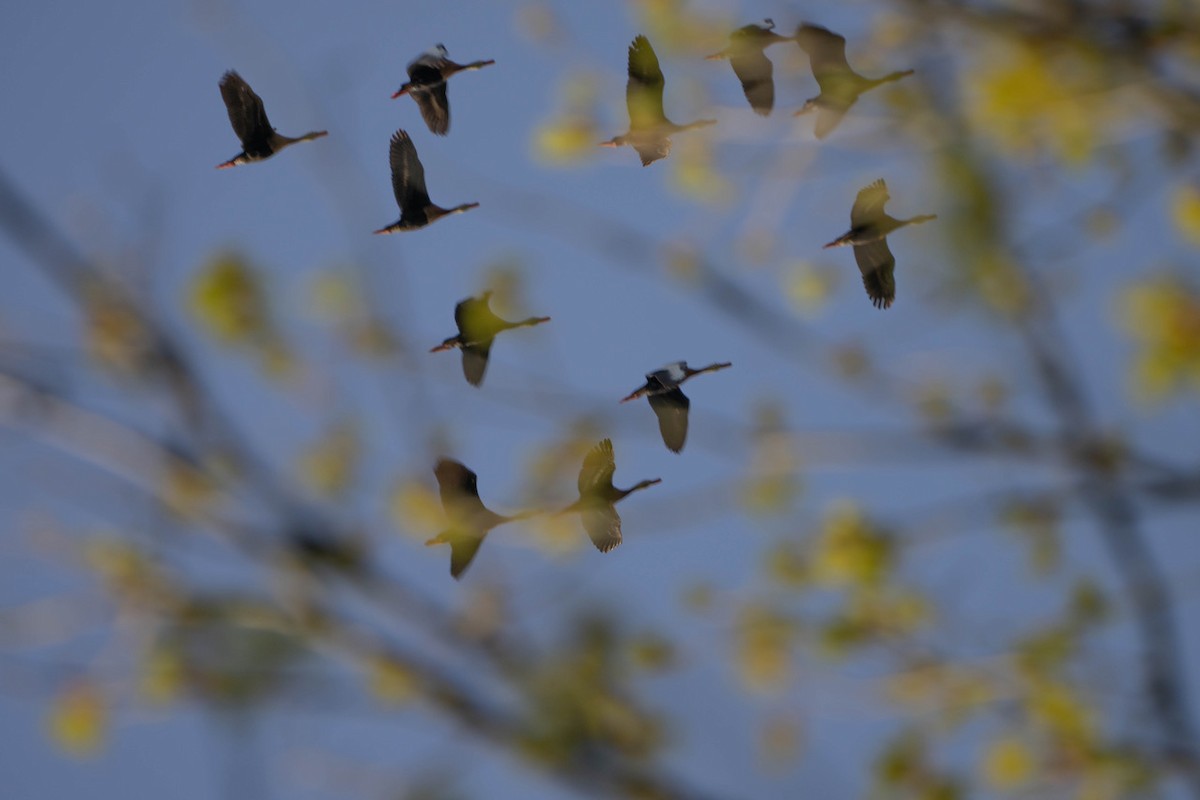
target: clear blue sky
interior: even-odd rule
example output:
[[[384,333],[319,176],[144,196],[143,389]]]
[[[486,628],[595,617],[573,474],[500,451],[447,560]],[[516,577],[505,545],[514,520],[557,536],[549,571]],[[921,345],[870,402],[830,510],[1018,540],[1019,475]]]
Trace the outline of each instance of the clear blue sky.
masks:
[[[534,43],[520,20],[537,6],[491,2],[304,4],[282,2],[100,5],[50,0],[0,11],[0,166],[86,252],[111,265],[182,326],[188,284],[214,250],[236,249],[265,272],[275,317],[308,363],[293,384],[262,382],[255,358],[219,348],[194,329],[187,338],[256,446],[282,470],[332,422],[357,418],[368,433],[362,491],[333,514],[362,523],[383,542],[389,568],[448,603],[493,580],[517,586],[513,608],[527,628],[544,636],[563,622],[556,608],[615,607],[648,627],[672,625],[697,656],[681,675],[647,690],[685,723],[671,763],[698,782],[740,797],[764,797],[797,787],[831,798],[862,789],[861,742],[887,733],[885,718],[864,695],[872,673],[848,674],[823,661],[783,699],[744,699],[719,641],[729,628],[682,614],[679,592],[695,580],[708,580],[737,599],[752,593],[765,545],[822,515],[832,498],[852,497],[882,516],[924,509],[980,489],[1020,486],[1031,478],[1026,465],[974,462],[968,470],[932,448],[913,458],[906,414],[831,381],[820,367],[782,358],[649,260],[600,252],[580,235],[593,213],[668,245],[684,242],[783,312],[788,272],[799,260],[839,270],[829,305],[809,320],[823,341],[860,340],[891,373],[912,381],[940,375],[966,385],[1015,363],[1019,344],[968,313],[938,307],[935,281],[957,268],[934,223],[896,235],[898,301],[886,314],[869,307],[849,250],[822,252],[819,245],[844,231],[855,191],[879,176],[888,179],[895,216],[946,211],[929,170],[932,147],[885,139],[894,109],[870,94],[826,144],[788,114],[817,90],[796,54],[779,55],[777,112],[766,121],[748,113],[728,65],[660,55],[667,82],[667,114],[679,122],[714,115],[720,123],[706,134],[732,187],[726,203],[701,203],[672,189],[673,159],[642,169],[631,150],[598,150],[585,164],[554,168],[532,156],[534,131],[561,106],[561,82],[576,71],[595,74],[602,139],[625,130],[624,52],[641,24],[628,3],[547,3],[563,32],[554,43]],[[384,507],[388,486],[406,474],[428,480],[434,456],[446,451],[478,471],[483,499],[499,511],[515,509],[525,462],[586,413],[616,443],[619,486],[658,476],[665,483],[623,505],[626,544],[604,558],[587,547],[559,559],[536,552],[515,528],[494,533],[462,585],[446,576],[446,554],[397,536]],[[103,754],[80,762],[62,755],[42,732],[49,685],[0,684],[0,783],[8,797],[216,797],[231,760],[210,718],[194,710],[121,712]],[[395,719],[358,697],[350,712],[281,708],[261,714],[253,754],[267,767],[271,797],[331,797],[328,763],[390,778],[470,752],[480,765],[460,782],[475,797],[552,797],[562,790],[469,743],[425,714]],[[145,520],[100,490],[86,491],[90,470],[16,431],[0,429],[0,506],[8,532],[0,545],[0,606],[83,589],[86,583],[19,544],[31,519],[54,516],[75,536]],[[1162,242],[1164,260],[1188,256],[1162,223],[1162,198],[1153,194],[1104,247],[1102,270],[1068,261],[1054,277],[1072,289],[1063,322],[1106,421],[1136,424],[1149,445],[1196,440],[1197,422],[1184,408],[1130,420],[1123,393],[1126,347],[1111,325],[1122,263],[1141,264],[1138,241]],[[453,304],[482,288],[490,267],[507,260],[520,264],[523,314],[550,314],[552,324],[502,337],[481,391],[462,382],[457,355],[424,353],[453,332]],[[729,502],[702,502],[748,473],[754,407],[775,401],[798,437],[805,490],[792,517],[756,522]],[[78,344],[78,318],[11,243],[0,239],[0,336],[71,349]],[[312,283],[333,269],[356,281],[411,353],[384,365],[347,357],[312,310]],[[987,571],[972,567],[984,530],[963,530],[931,547],[926,580],[966,618],[1004,618],[990,607],[1022,569],[1018,554],[1001,548]],[[236,69],[257,91],[281,134],[326,128],[331,136],[262,163],[222,172],[212,167],[239,151],[216,86],[226,69]],[[735,368],[691,383],[692,433],[682,457],[665,451],[646,403],[616,405],[649,370],[678,359],[734,362]],[[413,134],[435,203],[481,202],[481,208],[415,233],[382,238],[369,233],[397,219],[387,168],[387,140],[398,126]],[[453,130],[444,140],[429,134],[410,99],[390,100],[411,57],[440,41],[458,62],[493,57],[497,65],[452,81]],[[811,18],[853,37],[870,34],[873,6],[695,3],[744,24],[771,15],[783,30]],[[805,720],[807,756],[797,767],[766,776],[755,771],[754,722],[774,704]],[[1071,185],[1036,185],[1031,167],[1004,177],[1033,195],[1029,220],[1103,190],[1103,180],[1083,171]],[[948,68],[940,56],[905,51],[867,60],[865,71]],[[121,388],[93,375],[76,384],[92,406],[121,415]],[[1196,549],[1179,536],[1189,519],[1155,522],[1156,542],[1191,565]],[[107,646],[98,632],[55,652],[56,663],[85,662]],[[762,227],[773,232],[772,250],[761,262],[746,258],[745,242]],[[1099,559],[1085,536],[1070,551],[1084,565]],[[1111,645],[1121,659],[1132,655],[1132,642],[1119,637]],[[1189,664],[1200,663],[1195,637],[1188,638]]]

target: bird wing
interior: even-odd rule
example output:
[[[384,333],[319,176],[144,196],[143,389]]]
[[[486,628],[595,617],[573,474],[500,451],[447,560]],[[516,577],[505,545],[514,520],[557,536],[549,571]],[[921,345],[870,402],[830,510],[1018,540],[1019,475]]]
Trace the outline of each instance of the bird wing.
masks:
[[[879,179],[859,191],[851,211],[851,222],[852,228],[859,228],[876,223],[881,219],[884,213],[884,207],[889,197],[886,185],[883,179]]]
[[[447,93],[448,85],[445,81],[441,81],[431,86],[410,91],[413,98],[417,103],[421,114],[430,131],[436,135],[444,136],[448,133],[450,125],[450,111]]]
[[[631,131],[657,127],[666,121],[663,105],[663,96],[665,81],[658,59],[646,36],[638,35],[628,49],[628,76],[626,97]],[[641,148],[637,148],[645,164],[649,163]],[[665,156],[663,151],[657,158]]]
[[[888,245],[885,237],[865,244],[855,245],[853,249],[856,261],[862,274],[864,287],[874,306],[878,308],[889,308],[895,298],[895,284],[894,275],[895,259]]]
[[[742,48],[730,58],[731,65],[742,86],[744,94],[755,112],[763,116],[769,115],[774,105],[773,65],[762,49]]]
[[[423,168],[411,139],[405,130],[399,129],[393,135],[390,142],[389,157],[394,194],[403,216],[421,215],[430,203],[426,188]]]
[[[426,545],[449,544],[451,548],[450,573],[457,580],[470,565],[481,546],[482,542],[486,535],[486,531],[479,531],[460,528],[451,528],[440,533],[435,537],[426,542]]]
[[[263,101],[235,71],[227,71],[218,85],[233,129],[247,152],[259,144],[264,145],[273,133],[273,129],[266,114]]]
[[[647,166],[652,163],[668,156],[671,150],[671,141],[666,135],[650,140],[630,143],[639,155],[642,165]]]
[[[593,447],[585,456],[578,478],[578,488],[581,496],[594,495],[598,488],[611,486],[612,479],[615,472],[615,457],[611,440],[606,438]]]
[[[460,462],[444,458],[435,463],[434,472],[439,485],[439,491],[444,510],[450,517],[464,517],[483,507],[478,495],[476,474]]]
[[[614,506],[610,505],[590,507],[584,510],[581,515],[583,525],[594,545],[601,553],[607,553],[622,543],[621,519]]]
[[[821,26],[806,23],[801,25],[796,34],[796,40],[803,51],[809,56],[811,69],[822,90],[827,88],[824,81],[852,71],[846,58],[845,51],[846,41],[844,37]]]
[[[658,420],[660,432],[665,445],[673,452],[678,453],[682,450],[687,437],[690,402],[680,389],[676,388],[667,392],[648,395],[648,401]]]
[[[829,135],[839,124],[852,104],[848,105],[839,104],[835,106],[831,103],[818,108],[817,118],[814,127],[814,134],[817,139],[822,139]]]
[[[462,355],[462,367],[465,379],[473,386],[480,386],[484,378],[488,364],[491,342],[483,343],[465,344],[461,347]]]

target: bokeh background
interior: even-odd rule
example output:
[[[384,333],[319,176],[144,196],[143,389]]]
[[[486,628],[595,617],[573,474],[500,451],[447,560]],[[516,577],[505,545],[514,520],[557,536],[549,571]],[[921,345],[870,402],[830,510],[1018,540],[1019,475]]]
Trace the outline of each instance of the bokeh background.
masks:
[[[1114,0],[794,2],[224,2],[84,4],[50,0],[0,11],[0,511],[0,777],[5,797],[344,798],[581,797],[1200,797],[1197,726],[1200,456],[1200,176],[1200,9],[1188,2]],[[615,441],[618,486],[657,476],[663,483],[622,503],[625,544],[601,556],[573,516],[543,516],[495,530],[461,582],[447,575],[448,551],[421,545],[443,525],[431,465],[449,455],[477,471],[483,501],[500,513],[567,506],[583,454],[603,436]],[[869,76],[912,67],[916,75],[866,94],[826,141],[792,113],[818,91],[803,53],[790,42],[772,47],[778,101],[769,119],[751,113],[728,63],[705,61],[733,28],[770,16],[785,35],[806,19],[846,35],[850,63]],[[715,117],[717,126],[677,136],[671,157],[643,169],[632,151],[594,146],[625,129],[625,49],[639,32],[650,37],[666,75],[666,113],[677,122]],[[895,233],[897,302],[886,312],[870,307],[850,251],[820,248],[846,230],[855,193],[885,177],[895,217],[936,212],[939,221]],[[454,331],[453,304],[488,287],[504,316],[551,315],[552,323],[500,337],[482,389],[464,383],[456,354],[426,352]],[[229,68],[252,84],[281,134],[328,128],[329,137],[234,171],[212,169],[239,150],[216,87]],[[413,134],[434,202],[482,206],[413,234],[370,236],[397,217],[385,152],[397,127]],[[682,455],[665,450],[646,402],[617,404],[649,371],[675,359],[735,366],[689,383],[691,435]],[[389,100],[411,58],[440,41],[459,62],[494,57],[497,65],[452,79],[450,136],[429,135],[411,99]]]

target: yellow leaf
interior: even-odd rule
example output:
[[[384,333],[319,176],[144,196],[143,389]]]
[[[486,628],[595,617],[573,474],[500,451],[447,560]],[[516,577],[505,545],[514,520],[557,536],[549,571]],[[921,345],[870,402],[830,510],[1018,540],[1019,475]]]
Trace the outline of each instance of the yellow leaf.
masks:
[[[1175,192],[1172,205],[1172,216],[1175,224],[1181,236],[1190,244],[1195,247],[1200,247],[1200,188],[1192,185],[1182,187]]]
[[[357,428],[353,423],[344,422],[336,425],[300,458],[300,473],[305,483],[319,493],[331,497],[339,495],[351,484],[359,458],[360,449]]]
[[[94,684],[84,679],[66,687],[54,701],[50,710],[48,722],[50,733],[56,744],[69,754],[76,756],[86,756],[94,754],[102,745],[107,721],[107,710],[103,696]]]
[[[426,484],[418,480],[408,480],[398,483],[392,490],[389,504],[393,521],[404,533],[417,539],[424,539],[440,530],[446,522],[438,495]]]
[[[860,510],[851,503],[843,502],[834,506],[826,517],[813,561],[813,574],[820,581],[828,585],[843,586],[873,587],[880,585],[890,572],[895,562],[895,546],[890,536],[872,528]]]
[[[189,297],[190,310],[209,333],[224,343],[234,345],[254,344],[260,341],[270,329],[265,297],[258,279],[249,264],[240,257],[232,254],[218,256],[203,268],[192,281]]]
[[[1027,744],[1016,736],[1006,736],[995,740],[990,744],[984,756],[981,769],[986,782],[994,788],[1003,791],[1015,790],[1025,784],[1031,776],[1034,766],[1033,754]]]
[[[784,291],[794,306],[805,316],[814,316],[823,309],[838,284],[838,277],[835,271],[825,268],[819,268],[808,262],[799,262],[790,267],[784,277]]]
[[[419,691],[419,679],[408,667],[394,660],[383,658],[375,658],[367,665],[370,691],[379,699],[389,704],[398,705],[409,702],[417,696]]]
[[[736,631],[737,643],[735,654],[739,674],[745,686],[751,690],[764,692],[779,690],[785,685],[790,675],[791,661],[790,649],[796,632],[795,622],[771,609],[760,605],[747,605],[738,617]]]

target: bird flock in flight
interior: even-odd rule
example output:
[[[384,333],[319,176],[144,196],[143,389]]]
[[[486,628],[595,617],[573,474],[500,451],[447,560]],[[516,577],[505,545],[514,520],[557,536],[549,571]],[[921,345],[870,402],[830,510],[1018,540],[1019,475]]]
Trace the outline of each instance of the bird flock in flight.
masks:
[[[803,22],[791,37],[775,33],[773,20],[747,25],[730,33],[728,47],[706,58],[729,61],[753,112],[768,116],[775,106],[773,66],[765,52],[770,45],[794,41],[807,55],[820,92],[794,114],[817,113],[814,134],[819,140],[828,136],[864,92],[914,73],[905,69],[871,80],[853,71],[845,56],[845,38],[823,27]],[[644,167],[669,155],[673,134],[717,124],[707,118],[679,126],[668,119],[663,110],[664,75],[649,39],[639,34],[628,48],[626,100],[630,121],[629,130],[599,145],[634,148]],[[852,246],[868,297],[876,308],[889,308],[895,299],[894,259],[885,238],[898,228],[935,219],[936,214],[897,219],[883,211],[889,194],[882,178],[859,191],[851,210],[851,228],[824,247]],[[449,527],[426,543],[451,545],[450,573],[457,579],[471,564],[488,532],[501,524],[527,518],[539,512],[499,515],[487,508],[479,497],[476,473],[458,461],[442,457],[433,468]],[[611,440],[606,437],[586,453],[578,478],[579,498],[558,514],[577,513],[596,548],[604,554],[622,543],[621,521],[614,505],[630,494],[661,482],[659,478],[639,481],[625,490],[614,487],[615,457]],[[264,160],[290,145],[327,136],[327,131],[314,131],[295,138],[276,133],[266,114],[263,101],[235,71],[228,71],[218,84],[233,129],[242,144],[242,152],[216,167],[222,169]],[[400,220],[373,232],[387,234],[423,228],[441,218],[478,208],[479,202],[466,202],[446,209],[433,203],[429,197],[422,165],[410,135],[401,128],[390,138],[389,161],[395,198],[401,212]],[[533,317],[507,322],[490,309],[491,290],[456,303],[454,316],[458,332],[430,350],[461,349],[463,374],[472,387],[482,385],[495,337],[504,331],[549,322],[550,317]],[[445,137],[451,128],[448,79],[459,72],[478,70],[495,63],[491,58],[460,65],[449,58],[447,49],[441,44],[407,64],[408,80],[391,97],[413,97],[430,132]],[[680,453],[686,442],[690,401],[679,387],[692,377],[733,366],[723,361],[694,370],[681,360],[645,374],[646,382],[620,401],[646,398],[657,419],[664,444],[671,452]]]

